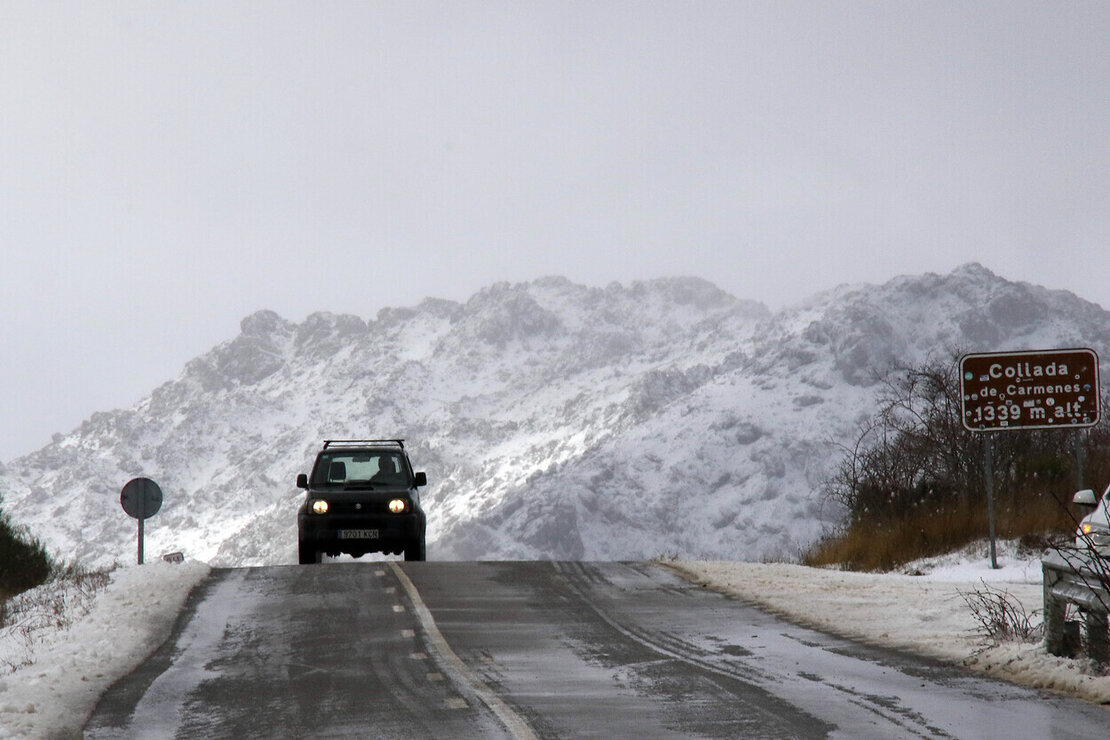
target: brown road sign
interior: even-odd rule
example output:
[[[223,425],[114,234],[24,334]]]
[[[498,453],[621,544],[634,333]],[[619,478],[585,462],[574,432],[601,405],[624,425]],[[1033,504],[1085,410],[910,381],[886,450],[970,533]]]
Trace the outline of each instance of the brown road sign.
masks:
[[[960,358],[959,371],[961,387],[963,426],[971,431],[1091,427],[1098,423],[1100,415],[1098,357],[1093,349],[1062,349],[1054,350],[968,354]]]

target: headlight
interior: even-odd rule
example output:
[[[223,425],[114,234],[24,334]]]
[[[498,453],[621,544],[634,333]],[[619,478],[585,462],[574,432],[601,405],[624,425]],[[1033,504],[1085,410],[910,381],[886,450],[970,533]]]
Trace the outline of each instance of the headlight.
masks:
[[[1081,530],[1083,534],[1090,534],[1093,528],[1093,525],[1089,523],[1085,523],[1081,526]]]
[[[402,513],[406,510],[407,506],[406,502],[402,499],[393,499],[389,501],[388,507],[391,512],[397,514]]]
[[[317,514],[325,514],[328,510],[328,502],[325,500],[315,500],[312,504],[312,510]]]

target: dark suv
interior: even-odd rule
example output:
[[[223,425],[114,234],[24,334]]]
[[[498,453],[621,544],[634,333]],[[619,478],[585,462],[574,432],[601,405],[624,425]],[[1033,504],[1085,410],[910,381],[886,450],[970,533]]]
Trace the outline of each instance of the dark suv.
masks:
[[[420,505],[418,488],[427,484],[426,473],[413,471],[402,439],[388,440],[327,440],[318,454],[310,476],[298,474],[297,487],[307,490],[306,497],[298,512],[299,563],[320,563],[323,554],[335,556],[345,552],[356,558],[370,552],[404,554],[405,560],[426,560],[425,534],[426,516]]]

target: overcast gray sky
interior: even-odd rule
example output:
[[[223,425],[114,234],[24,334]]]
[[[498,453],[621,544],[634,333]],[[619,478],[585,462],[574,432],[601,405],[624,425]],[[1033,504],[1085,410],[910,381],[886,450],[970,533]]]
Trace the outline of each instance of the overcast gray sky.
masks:
[[[265,307],[297,322],[316,310],[371,316],[384,306],[412,306],[427,296],[462,300],[496,281],[563,275],[588,286],[678,275],[703,276],[734,295],[781,308],[843,282],[877,282],[978,261],[1004,277],[1068,290],[1110,308],[1110,2],[604,2],[234,2],[65,2],[6,0],[0,6],[0,298],[5,312],[0,337],[0,461],[33,451],[97,411],[130,406],[179,372],[188,360],[237,335],[241,318]]]

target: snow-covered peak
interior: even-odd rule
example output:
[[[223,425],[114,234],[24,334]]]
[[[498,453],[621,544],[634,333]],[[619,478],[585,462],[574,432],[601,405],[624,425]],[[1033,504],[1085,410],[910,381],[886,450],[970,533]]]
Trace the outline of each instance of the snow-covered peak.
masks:
[[[134,550],[135,525],[119,507],[119,491],[127,480],[143,474],[159,482],[166,496],[162,511],[146,525],[149,552],[180,550],[218,565],[295,562],[296,473],[305,472],[323,438],[403,436],[419,469],[428,471],[429,557],[639,558],[664,554],[712,558],[749,558],[796,553],[838,518],[817,492],[836,459],[833,444],[873,410],[877,377],[890,368],[961,351],[1088,346],[1108,357],[1110,322],[1106,311],[1069,293],[1008,281],[973,263],[945,275],[899,276],[881,285],[840,286],[780,312],[728,295],[705,280],[681,277],[589,288],[558,277],[489,286],[462,303],[428,298],[414,306],[384,309],[371,319],[320,312],[297,324],[265,310],[243,319],[240,334],[188,363],[179,377],[158,387],[134,408],[95,414],[79,428],[0,471],[5,509],[65,558],[79,557],[93,563],[127,559]]]

